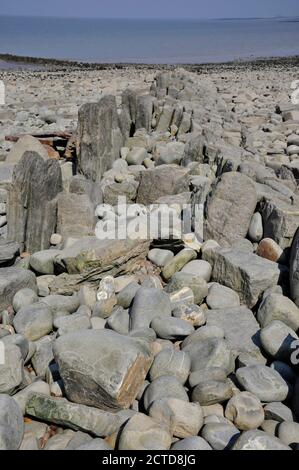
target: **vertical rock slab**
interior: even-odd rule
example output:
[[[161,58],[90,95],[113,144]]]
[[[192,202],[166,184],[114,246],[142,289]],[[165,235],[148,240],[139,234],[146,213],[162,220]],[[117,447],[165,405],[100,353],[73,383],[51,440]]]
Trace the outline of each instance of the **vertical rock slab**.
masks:
[[[57,231],[64,239],[68,237],[79,237],[92,235],[94,234],[95,222],[94,207],[88,195],[86,194],[79,194],[62,192],[58,195],[57,208]]]
[[[299,228],[298,228],[293,239],[291,250],[290,259],[290,287],[291,297],[295,304],[299,307]]]
[[[56,340],[54,344],[54,355],[59,367],[60,373],[64,383],[67,396],[72,402],[93,406],[105,410],[115,410],[127,408],[131,405],[144,381],[152,362],[152,357],[149,346],[146,342],[132,338],[107,330],[87,330],[66,334]]]
[[[113,162],[120,156],[120,149],[123,144],[123,136],[121,131],[115,96],[108,95],[101,98],[99,102],[85,104],[79,109],[78,124],[78,147],[77,151],[78,157],[78,171],[92,181],[99,181],[106,170],[110,169]]]
[[[204,240],[212,239],[216,241],[221,245],[226,247],[231,245],[234,240],[246,237],[252,216],[255,210],[257,202],[257,193],[254,184],[251,179],[244,175],[236,172],[229,172],[222,175],[218,180],[209,198],[205,209],[206,213],[206,219],[204,227]]]
[[[56,226],[56,216],[57,206],[56,197],[58,193],[62,191],[62,182],[60,166],[58,162],[51,159],[44,161],[40,155],[34,152],[25,152],[19,163],[15,166],[12,179],[12,184],[8,193],[8,240],[15,241],[21,245],[21,249],[25,250],[31,253],[46,249],[50,246],[50,236],[55,232]]]

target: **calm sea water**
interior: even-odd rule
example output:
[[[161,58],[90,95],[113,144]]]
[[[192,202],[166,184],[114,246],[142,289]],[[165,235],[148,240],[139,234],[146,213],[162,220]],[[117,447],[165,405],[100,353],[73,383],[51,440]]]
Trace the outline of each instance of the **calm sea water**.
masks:
[[[216,62],[259,57],[299,55],[299,19],[202,20],[149,20],[90,19],[25,18],[19,17],[0,17],[0,52],[29,56],[99,62],[171,63],[193,63]]]

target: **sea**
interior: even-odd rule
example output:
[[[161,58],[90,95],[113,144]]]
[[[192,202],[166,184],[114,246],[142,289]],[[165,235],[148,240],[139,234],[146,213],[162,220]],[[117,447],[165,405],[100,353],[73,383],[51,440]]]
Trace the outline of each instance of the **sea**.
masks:
[[[0,52],[24,56],[60,59],[102,63],[132,63],[159,64],[210,63],[271,57],[299,55],[299,18],[270,18],[202,20],[192,19],[90,19],[0,16]]]

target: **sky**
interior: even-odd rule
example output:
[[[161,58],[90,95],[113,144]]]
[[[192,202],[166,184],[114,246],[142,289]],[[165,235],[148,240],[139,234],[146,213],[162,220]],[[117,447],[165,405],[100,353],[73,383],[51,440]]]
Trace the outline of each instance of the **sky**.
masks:
[[[0,15],[43,16],[70,17],[88,17],[141,18],[216,18],[294,16],[299,16],[299,0],[293,0],[51,0],[47,1],[41,0],[0,0]]]

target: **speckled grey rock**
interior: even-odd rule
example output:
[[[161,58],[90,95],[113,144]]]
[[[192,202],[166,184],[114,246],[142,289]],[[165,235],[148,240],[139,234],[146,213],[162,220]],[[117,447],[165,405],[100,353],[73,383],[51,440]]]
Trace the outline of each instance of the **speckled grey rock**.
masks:
[[[183,338],[190,335],[194,332],[194,327],[188,322],[179,318],[169,317],[155,317],[151,323],[151,328],[153,328],[159,338],[173,340]]]
[[[23,360],[20,348],[13,344],[6,344],[0,341],[1,352],[4,351],[4,363],[0,362],[0,393],[12,394],[22,382],[24,377],[23,366]]]
[[[264,409],[265,413],[265,419],[270,420],[268,419],[274,420],[278,422],[288,421],[292,422],[293,420],[293,415],[291,409],[289,408],[284,404],[280,402],[275,402],[271,403],[268,403],[265,407]]]
[[[86,451],[91,450],[99,451],[102,450],[110,450],[111,452],[112,448],[102,439],[98,438],[94,439],[91,440],[91,441],[84,444],[82,444],[74,450]]]
[[[191,371],[194,371],[214,367],[218,367],[224,370],[228,373],[234,370],[234,358],[228,343],[225,339],[217,338],[210,338],[203,340],[193,341],[182,349],[189,354],[191,358]]]
[[[171,261],[174,256],[173,252],[169,250],[154,248],[149,251],[148,255],[148,259],[157,266],[159,267],[163,267]]]
[[[217,283],[213,283],[209,289],[209,292],[207,297],[206,302],[210,309],[223,309],[229,307],[237,307],[240,305],[240,301],[239,296],[236,292],[229,288],[221,285]]]
[[[299,309],[289,298],[279,294],[273,293],[264,298],[258,309],[257,318],[261,326],[264,327],[268,325],[271,321],[276,320],[280,321],[284,323],[295,331],[297,331],[299,327]]]
[[[23,414],[25,415],[26,405],[28,398],[32,392],[35,392],[50,396],[50,389],[49,384],[45,382],[40,380],[36,380],[36,381],[30,384],[26,387],[13,395],[13,398],[19,406]]]
[[[206,321],[205,310],[201,307],[195,304],[182,304],[178,306],[172,311],[172,313],[173,317],[178,318],[180,318],[189,322],[195,327],[198,327],[204,325]]]
[[[177,378],[173,376],[161,376],[151,382],[151,383],[146,389],[144,393],[143,398],[144,407],[147,411],[151,405],[155,400],[168,397],[180,399],[187,402],[189,401],[188,396],[184,388]]]
[[[290,450],[290,447],[286,446],[281,440],[262,431],[256,430],[251,430],[243,433],[241,435],[238,439],[234,445],[233,450]]]
[[[170,376],[174,376],[183,384],[185,383],[188,377],[190,371],[191,363],[190,358],[188,354],[182,351],[178,351],[174,349],[164,349],[158,354],[156,356],[149,372],[150,377],[151,381],[152,381],[159,377],[166,375]]]
[[[140,286],[137,282],[133,281],[126,286],[118,293],[117,298],[117,304],[123,307],[124,308],[129,308]]]
[[[198,436],[193,436],[195,437],[189,437],[182,440],[176,442],[171,446],[171,450],[179,451],[184,450],[212,450],[212,449],[208,443],[202,438]]]
[[[158,422],[162,422],[170,428],[171,432],[175,437],[184,438],[194,436],[198,434],[203,424],[203,412],[201,406],[197,403],[189,403],[185,401],[174,398],[164,398],[154,401],[149,410],[149,415]]]
[[[112,313],[107,320],[107,326],[111,329],[115,331],[120,334],[127,335],[129,332],[129,327],[130,317],[128,311],[121,307],[115,307]]]
[[[193,389],[192,394],[192,402],[198,402],[203,406],[207,406],[212,405],[218,403],[222,403],[230,399],[233,393],[231,385],[229,381],[209,380],[203,380]]]
[[[196,275],[182,272],[178,272],[174,274],[165,288],[165,291],[170,293],[181,289],[185,287],[189,287],[192,291],[194,295],[194,302],[199,305],[200,305],[208,294],[208,285],[206,281],[202,278]]]
[[[76,313],[76,314],[69,315],[57,318],[54,323],[57,330],[58,337],[75,331],[81,330],[80,331],[92,328],[91,327],[91,322],[89,317],[85,314],[80,314]]]
[[[229,401],[226,406],[225,413],[225,417],[231,421],[238,429],[247,431],[248,430],[257,428],[261,425],[264,420],[265,416],[264,410],[260,401],[257,397],[248,392],[241,392],[232,397]]]
[[[281,423],[278,428],[278,436],[277,436],[284,444],[289,446],[299,444],[299,424],[294,422],[288,422],[284,421],[286,422]]]
[[[296,342],[297,340],[299,345],[298,337],[295,332],[284,323],[278,320],[274,320],[261,330],[260,337],[262,345],[267,354],[271,357],[289,362],[295,347],[292,348],[292,344],[296,346]]]
[[[150,326],[152,320],[157,316],[171,317],[171,306],[169,296],[164,292],[159,289],[151,288],[145,288],[141,287],[137,292],[134,299],[132,306],[130,310],[130,329],[134,330]]]
[[[168,427],[161,423],[158,423],[150,417],[140,413],[137,413],[130,419],[124,427],[120,435],[118,449],[123,450],[168,450],[171,445],[171,436]]]
[[[15,316],[13,322],[14,327],[17,332],[25,336],[29,340],[33,341],[37,340],[51,332],[53,327],[53,316],[49,307],[45,304],[41,302],[37,302],[33,304],[22,308],[21,308]]]
[[[23,288],[18,291],[14,296],[12,304],[15,312],[17,312],[22,308],[32,304],[38,301],[38,297],[36,292],[34,290],[27,288]]]
[[[17,403],[9,396],[4,394],[0,394],[0,450],[17,450],[20,446],[23,438],[24,430],[23,416],[21,411]]]
[[[204,426],[201,433],[202,437],[209,443],[214,450],[227,450],[231,449],[236,441],[240,435],[240,431],[232,424],[220,423],[209,423]]]
[[[236,373],[236,376],[240,384],[245,390],[250,392],[257,396],[262,402],[283,401],[287,398],[289,391],[289,387],[282,377],[274,370],[269,367],[261,365],[253,365],[251,366],[239,368]]]
[[[209,282],[211,277],[212,271],[212,266],[207,261],[201,260],[193,260],[188,263],[182,268],[182,272],[183,272],[195,275],[201,277],[207,282]]]

